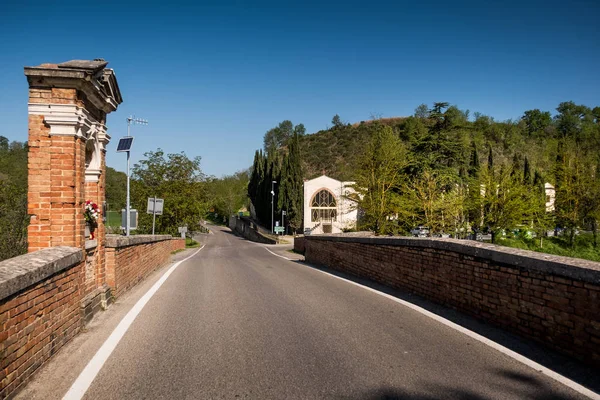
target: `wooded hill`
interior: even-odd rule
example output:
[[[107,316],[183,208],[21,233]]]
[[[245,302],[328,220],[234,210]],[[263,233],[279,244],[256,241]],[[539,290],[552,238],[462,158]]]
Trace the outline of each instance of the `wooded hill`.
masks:
[[[324,174],[339,180],[354,180],[361,156],[367,144],[379,125],[390,126],[408,148],[410,161],[415,167],[424,162],[435,168],[434,159],[451,166],[458,175],[461,168],[467,169],[474,145],[482,159],[482,164],[486,164],[488,151],[491,146],[494,159],[500,162],[515,160],[523,164],[526,157],[532,170],[541,173],[548,182],[554,184],[554,168],[560,141],[574,141],[587,150],[600,150],[600,131],[598,121],[600,117],[600,107],[591,108],[569,102],[560,104],[554,119],[548,111],[527,110],[519,120],[495,121],[493,117],[461,110],[456,106],[441,109],[443,122],[440,136],[432,131],[437,122],[437,115],[425,105],[418,106],[413,116],[364,121],[352,124],[333,122],[331,128],[300,137],[301,154],[304,177],[310,179]],[[439,154],[423,154],[422,151],[435,151]]]
[[[518,228],[535,230],[540,238],[545,231],[558,226],[567,230],[570,243],[579,226],[593,231],[596,245],[597,222],[600,215],[600,107],[592,108],[570,102],[558,104],[555,115],[537,109],[525,111],[520,119],[499,122],[488,116],[463,110],[445,103],[435,103],[430,107],[421,104],[410,117],[381,119],[351,124],[343,123],[338,115],[334,116],[331,128],[309,135],[304,134],[304,127],[286,120],[265,134],[264,151],[256,154],[254,167],[258,190],[248,192],[252,201],[265,208],[261,221],[271,214],[267,207],[271,179],[286,181],[281,171],[281,161],[287,155],[289,138],[297,137],[303,177],[309,179],[324,174],[340,180],[354,181],[361,198],[358,202],[365,216],[359,227],[381,233],[405,233],[417,224],[426,224],[435,233],[463,237],[474,230],[483,230],[495,234]],[[555,212],[547,212],[544,185],[547,181],[556,187]]]

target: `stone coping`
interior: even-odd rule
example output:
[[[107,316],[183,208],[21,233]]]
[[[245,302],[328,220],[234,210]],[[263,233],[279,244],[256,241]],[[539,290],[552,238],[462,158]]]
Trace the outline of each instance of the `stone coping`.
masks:
[[[34,252],[19,256],[0,262],[0,299],[2,300],[20,291],[37,283],[54,274],[77,264],[83,260],[83,253],[81,248],[62,246],[39,250]]]
[[[359,235],[334,234],[330,235],[315,235],[305,236],[306,240],[354,243],[373,245],[400,246],[417,248],[434,249],[453,252],[465,255],[484,259],[511,267],[521,268],[538,272],[547,273],[589,283],[600,284],[600,262],[596,262],[582,259],[547,254],[468,240],[437,238],[387,237]]]
[[[107,235],[105,245],[106,248],[118,248],[136,245],[156,242],[174,239],[182,239],[178,237],[174,237],[170,235],[133,235],[128,237],[120,235]]]

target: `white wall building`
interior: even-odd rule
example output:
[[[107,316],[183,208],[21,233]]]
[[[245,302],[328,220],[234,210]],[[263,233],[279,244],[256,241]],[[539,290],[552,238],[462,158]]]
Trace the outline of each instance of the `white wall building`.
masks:
[[[357,208],[355,202],[346,197],[355,192],[350,186],[355,182],[342,182],[323,175],[319,177],[304,182],[304,230],[306,234],[341,233],[345,229],[355,228],[357,220]]]

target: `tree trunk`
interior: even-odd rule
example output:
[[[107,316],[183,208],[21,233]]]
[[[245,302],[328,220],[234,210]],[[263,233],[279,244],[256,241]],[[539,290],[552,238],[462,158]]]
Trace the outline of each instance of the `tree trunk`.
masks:
[[[575,228],[571,228],[569,234],[569,244],[571,248],[574,246],[574,240],[575,232]]]
[[[597,220],[594,218],[592,222],[593,241],[593,244],[594,248],[597,248]]]

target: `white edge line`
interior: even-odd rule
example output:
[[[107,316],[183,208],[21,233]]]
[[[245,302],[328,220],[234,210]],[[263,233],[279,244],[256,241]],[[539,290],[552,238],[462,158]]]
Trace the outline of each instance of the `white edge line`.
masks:
[[[176,268],[181,264],[194,256],[206,246],[204,245],[191,255],[184,259],[177,262],[168,269],[161,277],[137,302],[133,307],[125,316],[113,331],[83,370],[63,398],[63,400],[79,400],[84,396],[102,367],[140,312]]]
[[[594,400],[600,400],[600,394],[594,392],[562,375],[499,344],[487,338],[446,319],[423,308],[416,305],[393,296],[361,284],[316,268],[313,268],[317,271],[380,295],[423,314],[486,345],[538,371],[556,381]]]
[[[277,254],[267,248],[268,247],[260,246],[262,247],[272,254],[278,257],[282,258],[286,260],[290,260],[291,262],[291,259]]]

